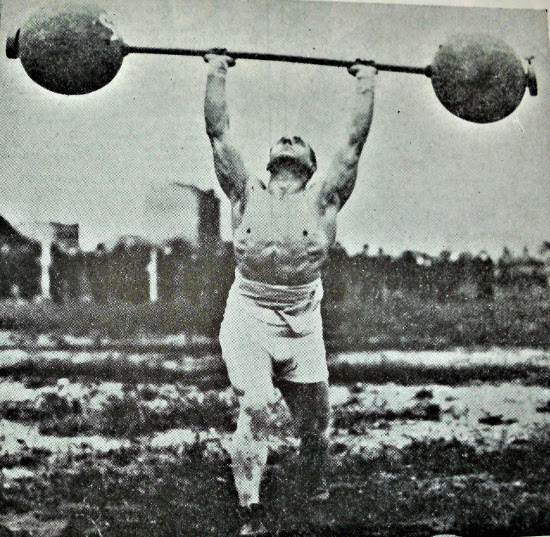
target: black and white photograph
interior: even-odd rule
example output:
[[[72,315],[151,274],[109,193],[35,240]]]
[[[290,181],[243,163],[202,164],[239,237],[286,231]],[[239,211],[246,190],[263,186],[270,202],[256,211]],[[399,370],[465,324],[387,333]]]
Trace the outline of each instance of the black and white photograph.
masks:
[[[0,537],[200,537],[246,536],[461,537],[531,537],[550,536],[550,21],[546,0],[426,0],[412,1],[264,0],[0,0]]]

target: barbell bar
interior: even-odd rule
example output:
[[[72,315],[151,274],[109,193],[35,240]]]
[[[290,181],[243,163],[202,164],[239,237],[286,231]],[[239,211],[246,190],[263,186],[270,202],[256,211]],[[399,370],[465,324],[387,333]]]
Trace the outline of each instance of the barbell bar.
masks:
[[[203,56],[212,50],[134,46],[128,45],[120,38],[103,10],[92,6],[64,6],[37,11],[6,43],[6,55],[12,59],[19,58],[25,70],[32,80],[48,90],[65,95],[87,94],[102,88],[112,81],[122,66],[123,60],[128,54],[146,54],[192,56]],[[462,34],[454,37],[439,47],[431,65],[420,67],[370,62],[378,71],[384,71],[424,75],[430,78],[436,95],[445,108],[458,117],[472,122],[485,123],[497,121],[511,114],[519,105],[527,88],[532,96],[537,95],[537,83],[530,57],[526,70],[522,61],[505,42],[487,35]],[[227,51],[228,55],[236,59],[275,61],[339,67],[348,67],[359,61],[306,56],[238,51]]]
[[[294,55],[286,55],[270,53],[260,53],[240,51],[228,51],[225,53],[235,59],[274,61],[315,65],[342,67],[350,67],[358,61],[356,60],[352,61],[346,60]],[[204,56],[214,49],[192,49],[170,48],[143,47],[123,45],[123,53],[126,55],[132,53],[193,56]],[[379,71],[385,71],[429,75],[426,68],[401,65],[385,64],[381,64],[374,62],[366,61],[365,63],[371,64]]]

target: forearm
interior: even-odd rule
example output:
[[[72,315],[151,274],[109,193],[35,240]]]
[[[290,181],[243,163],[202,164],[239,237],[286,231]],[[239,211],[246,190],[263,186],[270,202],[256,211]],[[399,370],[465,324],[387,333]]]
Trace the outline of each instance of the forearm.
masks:
[[[209,65],[209,71],[207,76],[204,109],[207,135],[211,138],[221,138],[229,126],[229,118],[227,109],[226,90],[226,85],[227,65],[220,62],[211,62]]]
[[[351,121],[348,128],[348,142],[352,154],[358,159],[368,135],[372,123],[374,104],[374,78],[371,74],[360,71],[356,75],[356,82],[353,109]]]
[[[351,120],[348,127],[346,139],[337,152],[327,173],[325,183],[325,193],[328,199],[334,192],[338,195],[341,208],[349,197],[354,187],[357,177],[359,159],[370,129],[373,115],[374,99],[374,92],[376,69],[369,65],[358,63],[347,69],[356,78]]]
[[[226,77],[228,68],[234,65],[234,60],[222,52],[217,50],[205,55],[205,61],[209,64],[207,78],[204,107],[206,130],[211,142],[213,152],[215,172],[220,184],[226,195],[232,199],[237,198],[243,195],[244,188],[248,181],[248,174],[240,154],[232,143],[229,128],[229,118],[227,110],[226,91]]]

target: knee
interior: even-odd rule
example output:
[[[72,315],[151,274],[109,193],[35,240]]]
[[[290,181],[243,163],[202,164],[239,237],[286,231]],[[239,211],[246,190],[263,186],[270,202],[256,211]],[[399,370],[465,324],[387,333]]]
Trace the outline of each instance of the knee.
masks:
[[[250,425],[250,431],[254,440],[266,439],[269,434],[269,427],[271,419],[269,410],[267,406],[263,406],[259,408],[248,407],[244,409],[249,419]]]
[[[273,429],[273,419],[270,407],[267,405],[256,406],[258,405],[246,405],[241,409],[242,417],[243,427],[254,441],[262,441],[267,440]]]

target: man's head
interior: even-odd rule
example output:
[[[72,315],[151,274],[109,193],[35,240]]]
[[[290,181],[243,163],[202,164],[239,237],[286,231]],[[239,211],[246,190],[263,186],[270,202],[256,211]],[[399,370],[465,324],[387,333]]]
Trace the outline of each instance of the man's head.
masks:
[[[291,137],[283,137],[271,148],[269,161],[266,169],[273,174],[279,169],[288,166],[297,167],[306,173],[308,180],[317,169],[316,157],[313,149],[298,136]]]

